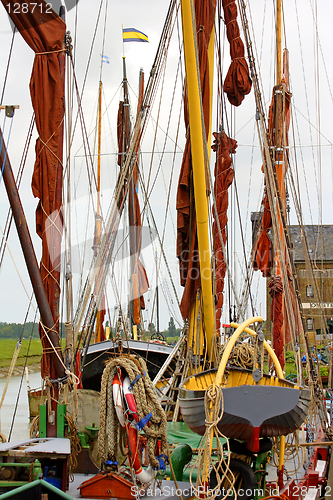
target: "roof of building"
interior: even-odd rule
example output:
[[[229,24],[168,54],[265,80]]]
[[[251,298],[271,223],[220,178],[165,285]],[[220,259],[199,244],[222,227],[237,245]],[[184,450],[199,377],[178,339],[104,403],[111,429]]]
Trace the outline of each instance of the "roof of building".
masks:
[[[320,261],[333,261],[333,225],[305,225],[304,228],[309,252],[311,260]],[[297,225],[289,225],[289,231],[290,237],[293,247],[293,252],[294,262],[300,262],[305,260],[301,236],[301,228]]]

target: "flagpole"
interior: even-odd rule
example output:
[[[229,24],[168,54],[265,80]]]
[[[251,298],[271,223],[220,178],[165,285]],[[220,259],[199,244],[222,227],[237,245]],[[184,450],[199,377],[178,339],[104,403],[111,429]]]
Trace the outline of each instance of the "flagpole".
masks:
[[[123,23],[122,26],[122,40],[123,54],[123,58],[125,58],[124,49],[124,45],[123,30]]]

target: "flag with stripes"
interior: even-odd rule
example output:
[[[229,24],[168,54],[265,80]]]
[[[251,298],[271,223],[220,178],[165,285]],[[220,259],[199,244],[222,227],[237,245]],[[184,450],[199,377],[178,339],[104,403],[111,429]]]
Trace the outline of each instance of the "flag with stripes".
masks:
[[[109,64],[110,62],[110,58],[108,56],[104,55],[102,55],[101,58],[102,58],[102,62]]]
[[[149,42],[147,35],[136,29],[132,28],[123,28],[123,42]]]

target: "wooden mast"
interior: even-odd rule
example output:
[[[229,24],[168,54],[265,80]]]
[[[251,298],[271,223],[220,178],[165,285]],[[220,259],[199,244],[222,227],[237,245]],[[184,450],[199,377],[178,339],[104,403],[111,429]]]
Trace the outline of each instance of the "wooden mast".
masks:
[[[285,85],[282,81],[282,66],[281,15],[281,0],[277,0],[276,13],[276,85],[274,89],[275,111],[275,121],[273,125],[275,129],[275,136],[273,145],[274,149],[274,155],[275,169],[277,184],[277,196],[280,197],[283,214],[280,211],[279,199],[275,199],[275,209],[278,216],[278,225],[277,229],[276,240],[281,242],[285,241],[283,220],[282,215],[286,220],[286,201],[285,178],[286,173],[285,160],[284,127],[284,115]],[[277,246],[275,253],[275,278],[279,280],[283,283],[282,276],[282,260],[285,261],[285,246],[281,244]],[[281,330],[274,329],[277,338],[273,338],[273,345],[275,344],[279,361],[282,367],[284,366],[284,351],[278,346],[284,343],[284,326],[282,322]],[[283,297],[281,314],[283,319],[284,314]],[[274,317],[274,320],[279,321],[278,317]]]
[[[96,253],[100,245],[101,235],[101,209],[100,202],[101,180],[101,130],[102,98],[102,89],[103,87],[101,79],[99,83],[98,116],[98,150],[97,173],[97,205],[96,210],[95,233],[95,241],[94,248]],[[102,340],[102,312],[100,308],[99,308],[96,315],[95,342],[98,342]],[[101,302],[101,307],[103,307],[103,298]]]
[[[286,173],[284,157],[284,118],[283,114],[284,90],[282,84],[282,46],[281,27],[282,15],[281,17],[282,0],[277,0],[276,11],[276,86],[274,91],[276,100],[276,118],[275,125],[276,129],[275,142],[275,169],[277,182],[278,194],[281,200],[281,208],[286,216],[285,172]],[[283,482],[284,456],[285,446],[285,436],[281,436],[280,441],[280,449],[278,469],[278,486],[282,488]],[[281,260],[286,257],[282,254],[285,250],[284,245],[278,247],[275,257],[276,271],[276,277],[282,280],[282,269]],[[278,217],[278,236],[281,242],[285,241],[284,228],[279,206],[279,201],[276,199],[276,206]],[[281,353],[278,357],[278,360],[283,369],[284,363],[284,352],[283,349]],[[278,336],[284,338],[284,324],[282,323],[281,331]],[[283,295],[282,296],[282,318],[284,315]],[[279,339],[272,339],[275,341],[279,341]]]
[[[129,231],[130,263],[131,289],[129,307],[130,328],[137,326],[140,322],[139,289],[138,280],[137,261],[136,226],[135,204],[134,197],[134,183],[133,172],[129,179],[128,198],[128,209]],[[128,86],[125,55],[123,57],[123,126],[124,130],[123,139],[123,164],[125,163],[127,151],[129,147],[131,130],[130,123],[130,106],[128,94]],[[134,337],[136,337],[136,327],[133,330]]]

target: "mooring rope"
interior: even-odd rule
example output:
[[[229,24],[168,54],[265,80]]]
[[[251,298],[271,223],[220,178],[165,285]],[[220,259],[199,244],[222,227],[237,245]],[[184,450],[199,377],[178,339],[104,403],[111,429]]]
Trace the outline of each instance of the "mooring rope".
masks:
[[[222,418],[224,410],[222,388],[216,385],[215,390],[212,385],[207,388],[205,395],[206,430],[198,452],[198,456],[192,467],[190,474],[190,482],[196,497],[205,500],[214,500],[217,496],[221,495],[221,490],[227,493],[219,500],[224,500],[232,491],[236,499],[235,482],[235,476],[229,467],[230,463],[230,449],[228,439],[218,430],[218,423]],[[211,476],[214,471],[216,478],[216,485],[208,490],[209,479],[208,474]],[[210,451],[212,447],[212,439],[216,437],[216,461]],[[193,471],[197,469],[197,477],[195,485],[192,480]],[[225,444],[221,439],[225,439]]]

